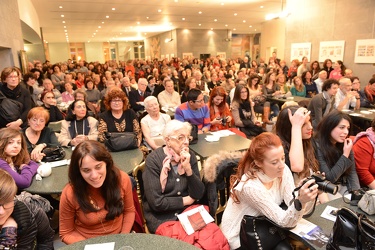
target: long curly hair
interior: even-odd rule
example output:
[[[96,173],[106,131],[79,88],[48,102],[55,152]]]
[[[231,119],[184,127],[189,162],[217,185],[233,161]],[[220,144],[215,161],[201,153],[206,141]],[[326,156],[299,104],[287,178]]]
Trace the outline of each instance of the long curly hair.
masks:
[[[0,157],[9,163],[13,162],[14,166],[18,168],[23,164],[27,164],[30,162],[30,158],[29,154],[27,150],[27,145],[25,139],[23,135],[20,131],[10,128],[4,128],[0,129]],[[5,152],[5,149],[9,142],[10,141],[19,136],[20,136],[21,140],[21,150],[18,155],[14,156],[9,159]]]

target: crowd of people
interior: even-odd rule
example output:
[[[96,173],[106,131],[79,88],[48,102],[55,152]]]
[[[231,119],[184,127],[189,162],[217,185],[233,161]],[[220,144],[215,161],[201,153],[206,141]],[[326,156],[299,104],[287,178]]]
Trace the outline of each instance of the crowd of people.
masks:
[[[15,194],[30,186],[46,148],[56,146],[75,147],[69,167],[69,184],[64,188],[58,206],[60,221],[60,238],[67,244],[101,235],[131,232],[136,213],[132,192],[132,179],[117,168],[104,144],[108,132],[130,132],[136,135],[138,147],[145,152],[144,190],[143,205],[147,228],[152,233],[158,233],[164,223],[177,220],[177,215],[190,206],[197,204],[205,194],[204,185],[200,176],[196,157],[188,147],[192,132],[205,133],[226,129],[236,129],[243,136],[253,140],[250,147],[240,162],[231,184],[231,196],[223,215],[221,230],[231,249],[241,249],[239,237],[240,225],[243,215],[264,215],[282,227],[293,227],[303,215],[311,211],[315,198],[321,204],[351,192],[353,199],[357,199],[357,192],[361,186],[375,189],[375,121],[370,125],[362,124],[363,133],[351,134],[352,120],[343,110],[375,107],[375,75],[369,76],[368,84],[361,91],[359,78],[340,61],[325,60],[321,68],[318,61],[308,62],[307,58],[293,60],[289,66],[274,53],[267,63],[262,59],[258,62],[247,57],[227,60],[214,57],[203,60],[194,59],[134,60],[123,62],[110,61],[105,63],[70,60],[52,65],[47,61],[30,63],[24,75],[16,66],[2,69],[0,91],[5,97],[17,102],[20,108],[11,113],[14,120],[0,118],[0,125],[0,211],[8,212],[6,218],[0,220],[1,234],[0,245],[9,247],[33,237],[42,245],[49,236],[50,228],[47,224],[42,229],[32,223],[28,226],[47,232],[40,238],[32,234],[25,235],[17,226],[21,223],[17,213],[20,201],[14,200]],[[322,173],[327,180],[338,186],[339,192],[334,195],[321,192],[313,180],[303,181],[314,173]],[[271,98],[303,96],[309,103],[303,107],[295,103],[281,107]],[[299,206],[290,206],[285,210],[280,207],[281,203],[290,204],[294,188],[299,187]],[[29,209],[37,220],[45,221],[45,215],[35,208]],[[61,130],[57,133],[47,126],[51,122],[61,122]],[[267,133],[268,124],[275,129]]]

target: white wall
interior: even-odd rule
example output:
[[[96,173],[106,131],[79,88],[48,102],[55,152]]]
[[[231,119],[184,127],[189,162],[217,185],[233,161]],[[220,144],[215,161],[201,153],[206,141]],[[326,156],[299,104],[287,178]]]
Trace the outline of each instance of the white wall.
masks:
[[[102,63],[105,61],[104,58],[103,47],[103,43],[99,42],[95,43],[91,42],[89,43],[85,43],[85,57],[87,62],[93,62],[98,61]]]
[[[48,45],[50,57],[50,60],[53,65],[55,63],[67,61],[68,58],[70,58],[69,51],[69,44],[67,43],[49,43]]]
[[[39,36],[40,37],[41,36],[40,31],[40,29],[39,18],[33,5],[30,0],[18,0],[19,18],[20,19],[33,29]]]
[[[260,57],[265,59],[265,62],[268,64],[269,57],[273,54],[272,53],[271,51],[271,55],[267,52],[271,47],[277,48],[277,52],[278,58],[280,58],[285,59],[284,55],[285,51],[284,52],[285,44],[285,19],[274,19],[276,20],[272,20],[264,22],[262,26],[261,37],[261,52]]]

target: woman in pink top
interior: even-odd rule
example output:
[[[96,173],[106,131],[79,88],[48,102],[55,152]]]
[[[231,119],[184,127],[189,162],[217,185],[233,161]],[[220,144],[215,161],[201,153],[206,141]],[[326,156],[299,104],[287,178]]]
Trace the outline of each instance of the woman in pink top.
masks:
[[[339,61],[336,61],[334,65],[334,69],[330,72],[329,77],[330,78],[338,80],[344,76],[345,67],[342,61],[338,60]]]

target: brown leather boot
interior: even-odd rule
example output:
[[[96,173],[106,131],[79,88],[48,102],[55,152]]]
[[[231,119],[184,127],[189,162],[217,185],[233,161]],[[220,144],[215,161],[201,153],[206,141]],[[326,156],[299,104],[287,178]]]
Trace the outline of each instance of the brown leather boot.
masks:
[[[273,122],[269,120],[270,112],[270,107],[264,106],[263,111],[262,120],[263,122],[262,127],[265,128],[266,128],[266,125],[271,125],[275,124]]]

